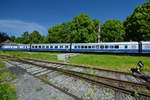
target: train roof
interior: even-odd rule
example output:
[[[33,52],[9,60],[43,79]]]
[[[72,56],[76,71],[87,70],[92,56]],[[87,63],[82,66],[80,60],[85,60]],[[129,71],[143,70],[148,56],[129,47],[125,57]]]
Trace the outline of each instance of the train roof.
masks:
[[[150,44],[150,41],[141,41],[142,44]]]
[[[138,42],[101,42],[99,43],[72,43],[75,44],[82,45],[86,44],[90,45],[99,44],[138,44]]]

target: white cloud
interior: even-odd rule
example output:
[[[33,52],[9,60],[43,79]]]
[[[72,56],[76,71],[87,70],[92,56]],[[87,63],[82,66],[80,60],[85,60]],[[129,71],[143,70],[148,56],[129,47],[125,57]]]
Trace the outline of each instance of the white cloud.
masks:
[[[9,35],[13,35],[20,36],[23,32],[28,31],[30,33],[34,31],[35,30],[37,30],[41,33],[39,34],[46,35],[48,33],[46,28],[36,23],[28,22],[26,22],[18,20],[0,20],[0,32],[5,32],[9,34]]]

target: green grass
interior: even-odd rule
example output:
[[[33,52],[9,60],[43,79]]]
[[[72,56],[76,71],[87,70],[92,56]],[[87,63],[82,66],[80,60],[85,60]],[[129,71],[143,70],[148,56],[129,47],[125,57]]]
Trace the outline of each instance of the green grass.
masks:
[[[5,63],[1,62],[2,60],[1,58],[0,60],[0,68],[6,68],[6,67]]]
[[[16,90],[15,85],[11,84],[4,83],[6,84],[0,84],[0,100],[17,100],[16,94]]]
[[[10,81],[16,78],[16,76],[14,76],[14,74],[12,72],[8,71],[7,67],[6,67],[5,63],[4,63],[0,61],[0,68],[4,68],[0,70],[0,100],[17,100],[16,93],[16,86],[13,84],[9,83]]]
[[[80,55],[71,57],[70,63],[74,64],[85,65],[92,66],[105,69],[116,70],[122,71],[129,72],[130,68],[136,67],[138,61],[141,60],[144,64],[143,71],[148,72],[150,72],[150,57],[134,56],[128,56],[112,55],[104,55],[88,54],[82,54]],[[61,53],[42,52],[38,53],[40,52],[29,53],[25,53],[22,51],[4,51],[6,52],[0,51],[0,54],[3,54],[17,57],[24,58],[30,58],[42,60],[45,60],[59,62],[64,62],[60,60],[57,60],[56,54],[63,54]],[[40,54],[42,53],[47,53],[45,54]]]
[[[47,60],[52,61],[63,62],[61,60],[57,60],[57,58],[56,53],[43,54],[42,55],[40,51],[40,53],[36,52],[32,53],[25,53],[22,51],[4,51],[6,52],[0,51],[0,54],[13,56],[21,58],[29,58],[43,60]]]
[[[70,63],[82,65],[85,65],[92,66],[105,69],[116,70],[128,72],[131,69],[129,68],[136,67],[138,61],[141,60],[144,64],[143,71],[148,72],[150,72],[150,57],[134,56],[127,56],[111,55],[103,55],[89,54],[91,55],[86,54],[82,54],[82,55],[75,56],[71,58]]]

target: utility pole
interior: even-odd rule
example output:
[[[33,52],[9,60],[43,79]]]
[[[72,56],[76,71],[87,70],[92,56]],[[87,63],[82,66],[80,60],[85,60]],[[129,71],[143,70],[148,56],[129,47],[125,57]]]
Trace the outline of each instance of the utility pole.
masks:
[[[100,30],[101,32],[100,28],[100,24],[99,23],[98,30],[98,43],[100,43]]]

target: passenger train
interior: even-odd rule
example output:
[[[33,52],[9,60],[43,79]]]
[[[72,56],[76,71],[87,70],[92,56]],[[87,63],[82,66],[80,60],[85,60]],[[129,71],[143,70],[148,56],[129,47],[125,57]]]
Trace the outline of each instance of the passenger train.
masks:
[[[1,48],[4,51],[11,50],[28,51],[53,51],[58,52],[56,51],[63,52],[85,52],[90,53],[88,52],[99,53],[128,53],[133,53],[138,54],[136,53],[145,54],[150,54],[150,42],[146,42],[140,41],[142,42],[109,42],[93,43],[71,43],[49,44],[3,44]]]

